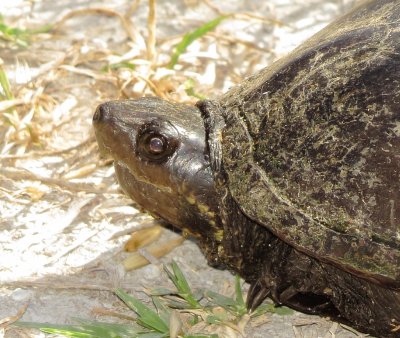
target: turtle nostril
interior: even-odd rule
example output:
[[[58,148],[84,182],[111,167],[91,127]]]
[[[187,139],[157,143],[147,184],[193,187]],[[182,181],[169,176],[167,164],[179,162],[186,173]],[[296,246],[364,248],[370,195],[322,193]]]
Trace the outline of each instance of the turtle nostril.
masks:
[[[107,121],[109,111],[106,106],[106,104],[100,104],[97,108],[94,114],[93,119],[93,123],[97,123],[104,122],[106,119]]]

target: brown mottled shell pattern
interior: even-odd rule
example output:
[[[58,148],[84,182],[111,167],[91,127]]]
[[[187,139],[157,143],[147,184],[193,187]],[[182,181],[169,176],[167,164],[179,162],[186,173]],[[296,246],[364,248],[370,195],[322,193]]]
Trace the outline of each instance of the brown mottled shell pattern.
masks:
[[[367,1],[346,16],[326,28],[288,56],[234,88],[214,103],[221,107],[223,121],[219,130],[213,132],[221,139],[221,153],[224,171],[228,178],[230,192],[245,214],[265,226],[276,235],[299,250],[362,277],[393,288],[400,288],[400,1]]]

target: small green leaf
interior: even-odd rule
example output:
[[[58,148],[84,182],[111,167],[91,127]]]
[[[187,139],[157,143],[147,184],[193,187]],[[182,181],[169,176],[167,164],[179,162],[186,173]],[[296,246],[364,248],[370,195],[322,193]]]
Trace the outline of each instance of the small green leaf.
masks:
[[[130,308],[137,313],[139,317],[138,319],[138,323],[148,328],[156,331],[162,333],[168,333],[169,329],[168,324],[162,320],[158,314],[140,301],[132,296],[126,293],[121,289],[117,289],[114,291],[118,297]]]
[[[202,321],[202,317],[196,314],[193,314],[193,316],[189,318],[188,319],[187,324],[188,322],[189,326],[193,326],[197,324]]]
[[[230,17],[229,15],[224,15],[217,18],[206,23],[193,31],[189,33],[185,34],[180,43],[175,47],[175,51],[171,58],[170,64],[168,65],[171,70],[177,63],[181,54],[185,52],[188,46],[194,42],[197,39],[203,36],[210,31],[214,29],[224,20]]]

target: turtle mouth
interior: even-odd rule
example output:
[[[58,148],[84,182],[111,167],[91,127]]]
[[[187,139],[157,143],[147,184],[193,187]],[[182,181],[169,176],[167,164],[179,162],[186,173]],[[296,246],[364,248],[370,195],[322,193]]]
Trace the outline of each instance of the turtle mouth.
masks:
[[[128,171],[130,175],[131,180],[137,181],[139,185],[140,184],[144,186],[152,187],[152,189],[154,189],[159,193],[161,192],[173,195],[173,191],[171,187],[158,184],[157,184],[139,176],[132,172],[128,165],[124,162],[120,160],[114,160],[114,166],[116,170],[124,170],[126,175],[126,171]]]

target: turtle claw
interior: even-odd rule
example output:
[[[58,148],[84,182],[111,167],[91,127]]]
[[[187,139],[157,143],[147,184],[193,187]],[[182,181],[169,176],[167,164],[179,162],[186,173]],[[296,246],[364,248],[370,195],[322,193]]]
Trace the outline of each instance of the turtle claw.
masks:
[[[256,282],[252,283],[248,292],[247,297],[246,303],[247,307],[250,312],[254,311],[271,293],[271,292],[270,288],[266,287],[264,283],[259,279]]]

